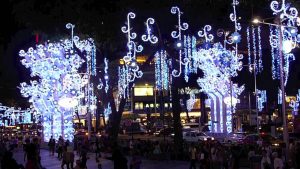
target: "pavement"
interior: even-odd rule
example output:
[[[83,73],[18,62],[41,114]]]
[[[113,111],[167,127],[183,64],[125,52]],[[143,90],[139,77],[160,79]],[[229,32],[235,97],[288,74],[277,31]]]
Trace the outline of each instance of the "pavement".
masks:
[[[144,160],[143,158],[141,169],[171,169],[169,168],[176,169],[184,169],[189,167],[189,162],[185,161],[162,161]],[[55,156],[50,156],[48,151],[43,149],[41,149],[41,160],[42,166],[46,168],[47,169],[60,169],[61,167],[61,161],[58,160],[57,155],[56,153]],[[97,169],[97,164],[95,158],[95,154],[93,153],[89,153],[88,156],[89,158],[87,162],[87,168],[90,169]],[[17,161],[20,164],[26,165],[23,159],[25,153],[21,150],[16,150],[14,153],[14,157]],[[103,169],[113,169],[113,165],[112,161],[105,159],[101,158],[100,161],[101,164]],[[75,162],[77,158],[79,160],[79,156],[75,155]],[[103,157],[108,156],[110,155],[108,154],[104,154]],[[127,157],[128,162],[129,164],[130,158],[131,157]]]
[[[168,160],[170,161],[164,160],[165,161],[152,160],[142,159],[142,162],[141,169],[171,169],[169,168],[176,169],[188,169],[189,167],[189,162],[187,161],[180,161]],[[56,156],[50,156],[49,151],[44,149],[41,149],[40,153],[42,166],[46,168],[47,169],[60,169],[61,167],[61,161],[57,159],[57,154],[54,155]],[[96,163],[95,157],[95,153],[88,153],[89,158],[87,162],[87,168],[90,169],[97,169],[98,163]],[[22,149],[18,149],[14,151],[14,157],[19,164],[23,164],[25,167],[24,155],[24,151],[23,153]],[[113,162],[109,160],[102,158],[100,158],[100,163],[102,164],[102,168],[105,169],[113,169]],[[241,165],[240,169],[249,169],[249,167],[248,167]],[[102,154],[102,157],[108,157],[111,155],[109,154]],[[78,157],[80,156],[76,155],[75,154],[75,161],[80,158]],[[127,157],[128,163],[128,165],[132,157]],[[240,164],[245,162],[240,161]],[[75,168],[75,163],[74,166]]]

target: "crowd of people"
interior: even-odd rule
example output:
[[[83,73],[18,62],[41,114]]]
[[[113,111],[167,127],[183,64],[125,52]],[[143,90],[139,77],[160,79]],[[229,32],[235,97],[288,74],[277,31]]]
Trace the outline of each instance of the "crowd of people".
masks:
[[[61,137],[57,140],[51,138],[48,143],[49,152],[49,156],[56,156],[61,162],[61,168],[74,169],[87,169],[88,153],[95,153],[96,161],[98,164],[98,169],[102,169],[101,158],[105,159],[112,160],[115,169],[141,169],[143,159],[154,160],[163,160],[167,161],[174,160],[184,160],[189,161],[188,169],[237,169],[246,164],[248,168],[254,169],[258,168],[263,169],[293,169],[300,168],[300,143],[291,142],[288,151],[281,147],[276,147],[269,145],[264,145],[260,144],[252,145],[224,144],[217,141],[211,141],[192,143],[184,142],[182,147],[179,151],[173,142],[167,140],[163,141],[139,140],[122,140],[112,143],[105,137],[99,137],[95,140],[79,139],[77,138],[71,143]],[[24,153],[24,165],[18,164],[13,157],[14,149],[20,146],[15,141],[2,139],[0,142],[0,151],[1,169],[44,169],[41,163],[40,148],[40,139],[36,138],[26,138],[22,146]],[[286,160],[287,155],[289,160]]]

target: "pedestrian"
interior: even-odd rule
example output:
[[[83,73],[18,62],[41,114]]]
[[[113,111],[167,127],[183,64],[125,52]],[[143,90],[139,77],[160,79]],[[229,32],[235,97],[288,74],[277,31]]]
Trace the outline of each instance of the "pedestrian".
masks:
[[[273,153],[274,163],[274,169],[283,169],[284,165],[283,164],[283,160],[282,159],[278,157],[278,153],[276,152]]]
[[[261,165],[261,169],[271,169],[272,168],[271,164],[271,160],[270,159],[267,155],[267,151],[266,150],[262,150],[262,156]]]
[[[63,136],[60,136],[58,142],[58,149],[57,150],[58,154],[58,158],[59,160],[62,159],[63,148],[64,146],[64,141],[62,137]]]
[[[114,164],[114,169],[128,169],[127,163],[127,159],[126,158],[121,151],[120,148],[117,143],[114,143],[113,149],[114,147],[114,149],[111,157],[106,157],[106,159],[112,160]]]
[[[189,169],[193,169],[192,168],[196,169],[196,155],[197,151],[196,148],[193,143],[192,143],[189,149],[190,159],[190,165]]]
[[[138,153],[136,151],[132,153],[134,154],[133,155],[130,163],[130,169],[140,169],[141,168],[141,164],[142,162],[139,156],[138,157]]]
[[[24,169],[24,167],[16,162],[16,161],[13,157],[13,153],[9,151],[6,151],[3,158],[2,157],[1,164],[1,169]]]
[[[50,155],[54,155],[55,147],[55,140],[52,135],[51,137],[48,144],[50,153]]]

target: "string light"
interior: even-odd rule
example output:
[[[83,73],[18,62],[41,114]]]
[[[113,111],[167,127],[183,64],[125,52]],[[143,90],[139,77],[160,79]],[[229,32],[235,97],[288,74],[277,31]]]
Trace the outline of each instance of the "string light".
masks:
[[[249,71],[252,72],[252,64],[251,66],[252,62],[251,59],[252,61],[251,56],[251,46],[250,42],[251,38],[250,40],[250,34],[249,27],[247,27],[247,41],[248,55],[248,61]]]
[[[267,99],[266,90],[258,90],[257,88],[257,100],[258,110],[261,111],[263,111],[261,110],[265,107],[264,106],[263,104],[267,102]]]
[[[169,86],[169,69],[167,61],[167,54],[165,50],[161,50],[161,51],[156,53],[155,56],[155,85],[157,90],[168,90]]]
[[[258,60],[259,58],[258,63],[258,72],[262,72],[263,68],[262,59],[262,53],[261,38],[261,28],[259,25],[257,29],[258,43],[258,57],[259,55]]]

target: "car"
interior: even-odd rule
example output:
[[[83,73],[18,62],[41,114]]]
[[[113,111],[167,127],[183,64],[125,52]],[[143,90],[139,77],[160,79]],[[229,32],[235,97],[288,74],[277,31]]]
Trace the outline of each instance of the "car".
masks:
[[[205,141],[214,140],[214,137],[209,136],[207,135],[203,132],[191,131],[187,131],[189,132],[185,132],[183,135],[183,140],[189,142],[194,142]]]
[[[171,136],[172,133],[174,133],[174,128],[170,127],[169,127],[162,129],[155,132],[154,133],[155,136]]]
[[[243,132],[232,132],[230,133],[224,137],[224,143],[238,143],[242,142],[244,137],[245,137],[247,133]]]
[[[262,145],[264,146],[265,145],[271,145],[271,146],[276,148],[277,147],[284,147],[285,145],[285,143],[281,140],[277,139],[271,135],[266,133],[262,133],[258,134],[250,134],[244,137],[242,142],[240,143],[245,144],[252,144],[250,145],[258,144],[259,139],[260,140],[262,141]]]

